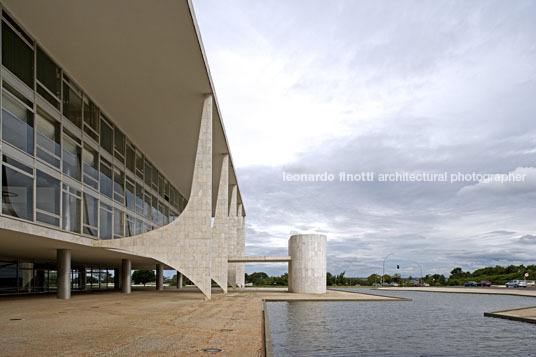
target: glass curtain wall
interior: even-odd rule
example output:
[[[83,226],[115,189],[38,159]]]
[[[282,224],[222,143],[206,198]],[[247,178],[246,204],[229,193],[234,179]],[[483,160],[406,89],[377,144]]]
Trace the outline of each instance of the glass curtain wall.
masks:
[[[13,17],[2,10],[1,61],[1,120],[2,215],[33,222],[98,239],[110,239],[139,234],[167,224],[180,215],[186,205],[187,201],[132,140],[127,137],[70,76],[29,36]],[[54,271],[47,270],[47,279],[53,282]]]

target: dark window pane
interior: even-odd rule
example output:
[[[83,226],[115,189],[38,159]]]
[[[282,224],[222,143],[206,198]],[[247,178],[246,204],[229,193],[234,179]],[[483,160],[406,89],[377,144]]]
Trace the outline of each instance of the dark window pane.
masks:
[[[31,88],[34,88],[34,54],[33,49],[24,42],[7,24],[2,21],[2,64]]]
[[[48,92],[40,85],[38,83],[37,88],[37,93],[38,93],[51,104],[58,110],[60,110],[60,101],[53,96]]]
[[[111,209],[113,208],[107,205],[106,205],[101,202],[100,217],[100,224],[99,233],[100,239],[111,239],[112,237],[112,214]]]
[[[125,150],[125,137],[123,133],[121,133],[117,127],[115,127],[114,134],[114,147],[116,152],[115,155],[117,157],[123,162],[124,162]],[[119,154],[120,156],[116,155]]]
[[[136,153],[136,175],[143,180],[144,178],[143,169],[144,171],[144,163],[143,156],[139,151],[137,152]]]
[[[100,111],[98,107],[86,97],[84,99],[84,132],[90,136],[94,140],[98,143],[100,116]]]
[[[134,218],[128,215],[126,217],[126,232],[125,236],[131,236],[135,235],[135,222]]]
[[[33,139],[33,113],[10,97],[4,94],[2,97],[2,134],[3,140],[32,155],[33,155],[34,144]]]
[[[103,160],[101,160],[100,169],[100,192],[105,195],[111,198],[112,198],[113,185],[112,182],[112,170],[110,165],[107,161]]]
[[[97,236],[98,218],[98,200],[92,196],[88,195],[89,194],[84,194],[84,221],[83,219],[84,227],[84,233],[93,236]]]
[[[98,169],[98,153],[87,145],[85,145],[83,151],[82,157],[83,163],[83,170],[84,174],[83,178],[83,182],[88,185],[94,188],[94,189],[98,189],[99,172]]]
[[[118,209],[114,209],[114,238],[117,238],[125,236],[124,227],[125,214],[121,211]]]
[[[36,117],[36,133],[37,155],[39,158],[59,168],[60,164],[59,158],[61,153],[60,142],[60,123],[52,118],[44,112],[38,110]]]
[[[143,192],[143,188],[141,184],[136,183],[136,212],[141,215],[142,213],[143,215],[143,197],[144,193]]]
[[[108,124],[105,120],[101,118],[100,138],[100,142],[101,146],[102,147],[111,154],[113,154],[113,130],[112,126]]]
[[[73,124],[80,128],[82,127],[82,97],[64,82],[63,89],[63,115],[69,119]]]
[[[59,217],[52,216],[44,213],[42,212],[37,211],[36,214],[36,221],[47,224],[55,226],[59,226],[60,222]]]
[[[125,177],[124,172],[116,167],[114,167],[114,199],[119,202],[124,203],[125,187]]]
[[[37,79],[53,94],[57,97],[60,97],[60,83],[61,73],[59,67],[37,46]]]
[[[60,215],[60,181],[57,179],[45,173],[38,170],[36,174],[36,208],[58,216]]]
[[[2,213],[5,214],[27,220],[33,221],[33,178],[25,175],[3,165],[2,170]]]
[[[126,166],[133,174],[135,171],[135,151],[133,147],[129,145],[127,145],[126,148]]]
[[[74,142],[68,135],[64,135],[63,146],[63,173],[68,175],[75,179],[80,180],[81,178],[81,148],[77,145]]]
[[[146,160],[145,165],[145,183],[150,189],[151,185],[151,179],[152,167]]]
[[[135,191],[135,187],[133,183],[127,180],[126,183],[126,207],[134,211],[135,209],[135,197],[134,193]]]
[[[151,216],[151,196],[147,194],[145,194],[144,198],[143,215],[146,217],[150,218]]]
[[[158,200],[156,196],[152,196],[151,212],[152,220],[153,222],[157,223],[158,221]]]
[[[157,169],[155,168],[157,167],[153,167],[152,172],[152,186],[153,190],[158,190],[158,180],[159,174]]]

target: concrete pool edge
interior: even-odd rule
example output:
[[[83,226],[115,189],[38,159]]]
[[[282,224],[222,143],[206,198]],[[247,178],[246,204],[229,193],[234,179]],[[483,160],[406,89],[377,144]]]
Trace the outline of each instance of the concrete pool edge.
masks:
[[[498,318],[527,323],[536,324],[536,305],[531,307],[526,307],[511,309],[492,312],[484,312],[484,316],[489,317]],[[526,314],[530,312],[534,313],[528,317]]]

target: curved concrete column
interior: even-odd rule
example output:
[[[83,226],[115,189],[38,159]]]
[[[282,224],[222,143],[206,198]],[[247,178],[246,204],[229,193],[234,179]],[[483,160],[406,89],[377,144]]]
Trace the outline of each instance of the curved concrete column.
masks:
[[[161,264],[157,264],[156,267],[156,290],[158,290],[160,291],[164,289],[163,284],[164,280],[163,279],[163,265]]]
[[[214,221],[212,228],[211,253],[211,277],[223,290],[227,294],[227,277],[228,259],[226,241],[226,235],[229,223],[228,207],[229,155],[225,154],[222,159],[221,171],[218,190]]]
[[[188,204],[180,216],[174,221],[155,230],[135,236],[116,239],[95,241],[94,246],[106,248],[119,249],[155,259],[167,266],[179,271],[187,277],[200,289],[208,300],[211,296],[211,265],[210,244],[212,236],[211,222],[212,210],[212,149],[213,99],[212,95],[207,95],[204,100],[202,111],[201,122],[191,189]]]
[[[122,259],[121,275],[122,279],[121,278],[122,284],[121,288],[123,293],[131,294],[131,268],[132,267],[130,259]]]
[[[289,275],[288,280],[290,293],[326,293],[326,257],[327,239],[325,235],[309,234],[302,235],[294,235],[289,239],[288,248],[288,252],[291,257],[289,264]]]

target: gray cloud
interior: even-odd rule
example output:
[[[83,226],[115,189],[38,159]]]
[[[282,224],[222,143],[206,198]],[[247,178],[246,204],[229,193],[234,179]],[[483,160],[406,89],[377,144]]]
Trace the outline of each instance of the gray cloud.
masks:
[[[247,254],[285,254],[288,236],[296,231],[328,234],[328,269],[332,272],[347,271],[348,275],[366,276],[381,271],[384,256],[394,252],[385,265],[391,273],[398,262],[406,269],[400,273],[415,275],[421,264],[425,273],[447,273],[457,265],[466,270],[488,265],[534,263],[536,217],[536,126],[533,119],[536,108],[536,3],[529,1],[504,2],[498,1],[402,1],[396,2],[326,1],[260,1],[211,2],[194,1],[218,92],[230,140],[234,156],[247,213]],[[527,173],[526,182],[504,184],[473,182],[283,182],[283,173],[336,173],[371,171],[377,174],[399,171],[439,173]],[[261,57],[264,67],[253,71],[257,77],[248,82],[242,68],[233,68],[226,60],[229,51],[247,63]],[[274,101],[259,81],[273,92],[284,93],[298,108]],[[262,269],[281,273],[287,270],[284,265],[271,268],[252,264],[247,271]],[[231,87],[238,78],[251,88]],[[263,162],[270,155],[278,156],[275,164]],[[294,140],[307,146],[285,146]],[[316,117],[319,103],[325,117]],[[343,131],[331,132],[329,123]],[[261,117],[268,110],[272,118]],[[320,134],[309,129],[319,126]],[[252,165],[255,154],[260,158]]]

